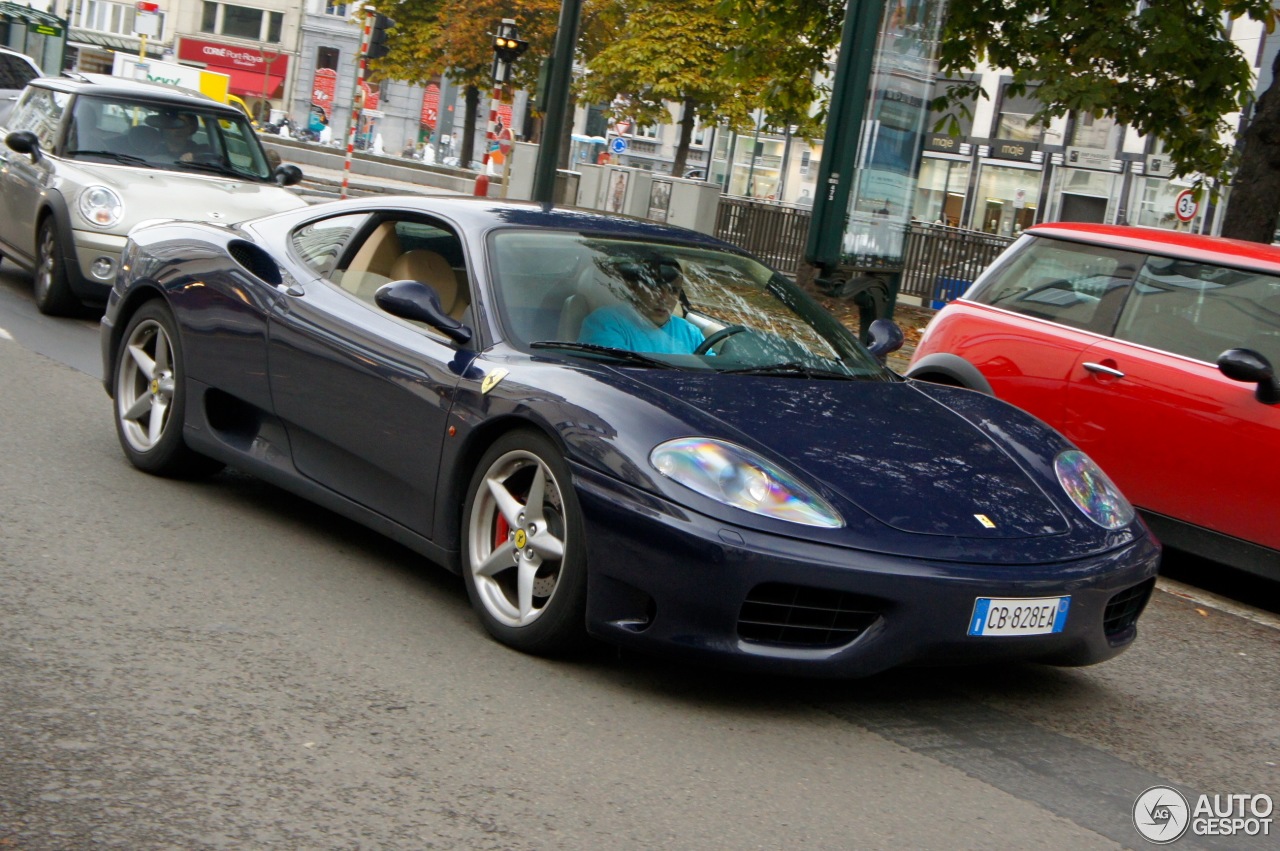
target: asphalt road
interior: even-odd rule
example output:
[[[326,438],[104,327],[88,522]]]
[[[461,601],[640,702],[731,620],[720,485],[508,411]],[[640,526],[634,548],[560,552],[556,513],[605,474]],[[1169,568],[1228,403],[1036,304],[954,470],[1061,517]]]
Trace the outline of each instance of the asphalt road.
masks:
[[[460,580],[368,531],[246,476],[228,472],[199,483],[159,480],[134,471],[120,455],[95,361],[96,337],[90,320],[51,320],[32,314],[23,279],[6,268],[0,279],[0,730],[0,849],[563,849],[1144,848],[1130,818],[1135,797],[1157,783],[1210,794],[1280,794],[1280,622],[1266,613],[1163,583],[1144,617],[1137,645],[1116,660],[1084,670],[1013,666],[996,669],[907,670],[847,684],[728,675],[604,651],[576,662],[550,662],[516,654],[487,639],[472,617]],[[1177,848],[1273,848],[1275,839],[1187,837]]]

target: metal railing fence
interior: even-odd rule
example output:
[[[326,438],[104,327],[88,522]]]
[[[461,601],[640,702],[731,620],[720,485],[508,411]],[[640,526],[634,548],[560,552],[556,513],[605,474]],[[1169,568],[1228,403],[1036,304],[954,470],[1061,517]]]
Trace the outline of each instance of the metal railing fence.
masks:
[[[988,265],[1012,242],[1012,238],[959,228],[912,222],[906,234],[898,292],[919,298],[924,305],[936,307],[960,295],[984,268]],[[810,209],[722,195],[717,218],[716,236],[755,254],[786,274],[794,276],[803,258],[811,216]]]

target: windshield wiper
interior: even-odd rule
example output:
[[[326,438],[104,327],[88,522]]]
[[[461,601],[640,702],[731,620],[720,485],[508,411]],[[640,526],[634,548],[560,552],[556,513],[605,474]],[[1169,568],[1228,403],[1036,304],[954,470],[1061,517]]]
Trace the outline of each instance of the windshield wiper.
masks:
[[[567,350],[604,355],[632,363],[663,369],[677,369],[674,365],[660,359],[628,350],[593,344],[570,341],[537,341],[530,344],[530,348],[557,348]]]
[[[795,376],[816,379],[829,379],[856,380],[857,376],[844,372],[812,367],[798,362],[785,362],[775,364],[717,370],[722,374],[733,374],[779,376]]]
[[[114,159],[122,163],[134,165],[141,165],[155,168],[154,164],[143,158],[117,152],[105,150],[88,150],[76,149],[68,151],[69,156],[75,156],[84,155],[105,157]]]
[[[245,179],[249,176],[228,166],[213,163],[184,161],[176,161],[175,166],[182,169],[199,170]]]

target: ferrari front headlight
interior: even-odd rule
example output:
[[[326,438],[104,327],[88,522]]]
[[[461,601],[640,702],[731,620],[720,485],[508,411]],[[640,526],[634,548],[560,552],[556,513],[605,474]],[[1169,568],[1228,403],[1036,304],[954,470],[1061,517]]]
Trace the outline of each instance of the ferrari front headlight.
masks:
[[[115,226],[123,217],[124,205],[118,194],[106,186],[96,185],[85,188],[79,196],[79,213],[89,223],[97,227],[106,228]]]
[[[1054,462],[1055,471],[1061,485],[1074,504],[1094,523],[1108,530],[1115,530],[1125,527],[1133,521],[1135,514],[1133,507],[1097,464],[1084,453],[1076,448],[1059,453]]]
[[[653,449],[649,461],[659,473],[704,496],[748,512],[804,525],[837,528],[843,525],[842,519],[826,501],[779,468],[746,449],[726,442],[705,438],[682,438],[663,443]]]

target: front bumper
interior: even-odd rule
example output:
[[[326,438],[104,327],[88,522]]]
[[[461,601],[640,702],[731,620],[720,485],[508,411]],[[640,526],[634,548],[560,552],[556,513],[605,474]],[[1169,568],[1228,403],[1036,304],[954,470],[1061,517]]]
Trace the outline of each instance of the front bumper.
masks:
[[[1159,564],[1160,546],[1149,534],[1120,549],[1064,563],[1015,565],[934,562],[860,551],[765,534],[703,516],[580,468],[574,470],[586,528],[589,572],[588,632],[610,643],[649,651],[670,652],[720,666],[805,676],[859,677],[902,665],[1022,661],[1079,666],[1103,661],[1122,652],[1136,637],[1136,619],[1150,593]],[[1028,598],[1071,595],[1068,618],[1062,633],[1019,637],[977,637],[966,634],[977,597]],[[830,620],[831,630],[793,629],[816,618]]]
[[[105,303],[119,269],[120,259],[128,237],[87,230],[74,230],[73,235],[75,267],[70,276],[73,290],[82,300],[96,304]],[[110,273],[103,278],[94,273],[94,265],[100,258],[110,262]]]

